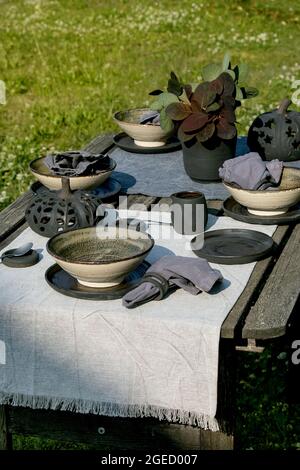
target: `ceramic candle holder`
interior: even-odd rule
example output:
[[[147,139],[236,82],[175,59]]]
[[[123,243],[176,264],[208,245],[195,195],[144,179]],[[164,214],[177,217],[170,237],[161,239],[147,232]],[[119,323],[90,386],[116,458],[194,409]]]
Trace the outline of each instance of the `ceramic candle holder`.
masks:
[[[171,216],[172,224],[176,232],[185,235],[191,235],[203,232],[207,223],[208,216],[207,207],[205,196],[201,192],[189,191],[175,193],[171,197],[172,201]]]

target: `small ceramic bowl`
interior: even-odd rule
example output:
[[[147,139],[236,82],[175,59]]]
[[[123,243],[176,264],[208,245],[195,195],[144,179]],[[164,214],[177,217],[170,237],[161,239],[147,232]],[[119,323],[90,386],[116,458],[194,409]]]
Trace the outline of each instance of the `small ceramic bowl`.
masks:
[[[288,211],[289,207],[296,205],[300,200],[300,169],[292,168],[284,168],[281,182],[278,188],[266,190],[245,190],[238,188],[231,184],[223,183],[234,199],[240,204],[247,207],[249,213],[261,216],[273,216],[283,214]]]
[[[139,232],[135,230],[124,227],[91,227],[62,233],[54,236],[47,242],[47,250],[61,268],[77,279],[79,283],[85,286],[97,288],[102,288],[111,287],[120,284],[129,272],[133,272],[143,260],[154,245],[154,241],[151,236],[144,232]]]
[[[78,190],[80,189],[87,190],[96,188],[100,186],[108,179],[112,172],[115,168],[117,164],[111,157],[110,159],[110,166],[108,170],[103,170],[96,174],[91,175],[75,176],[69,177],[70,185],[70,190]],[[61,177],[51,172],[49,168],[44,164],[45,157],[42,157],[32,161],[29,166],[30,170],[35,177],[46,187],[51,190],[59,190],[62,188]]]
[[[120,111],[114,114],[114,119],[122,130],[127,134],[133,139],[135,144],[142,147],[159,147],[164,145],[172,133],[173,132],[166,133],[159,125],[145,124],[139,124],[140,119],[145,112],[150,110],[147,108],[142,108],[140,109],[131,109],[123,111]]]

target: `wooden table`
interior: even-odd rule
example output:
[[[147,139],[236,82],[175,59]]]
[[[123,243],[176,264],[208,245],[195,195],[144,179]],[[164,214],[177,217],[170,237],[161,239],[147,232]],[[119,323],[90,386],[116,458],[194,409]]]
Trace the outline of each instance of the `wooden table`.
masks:
[[[107,450],[120,449],[124,450],[179,449],[231,449],[234,445],[235,388],[236,372],[235,364],[236,350],[255,352],[261,352],[267,342],[282,337],[292,330],[300,286],[299,268],[300,264],[300,225],[279,226],[273,236],[277,248],[272,256],[257,263],[245,289],[222,325],[220,345],[218,415],[223,424],[222,432],[205,431],[195,427],[162,422],[149,418],[138,419],[114,418],[92,415],[84,415],[68,412],[44,410],[7,406],[0,406],[0,448],[7,449],[11,447],[11,433],[35,435],[60,440],[82,442]],[[24,214],[27,206],[32,199],[32,193],[28,191],[0,213],[0,250],[7,245],[27,227]],[[99,136],[85,148],[97,153],[111,152],[113,148],[112,135]],[[142,203],[148,206],[158,202],[169,203],[167,198],[146,197],[142,195],[129,195],[128,204]],[[222,201],[208,201],[209,211],[222,216]]]

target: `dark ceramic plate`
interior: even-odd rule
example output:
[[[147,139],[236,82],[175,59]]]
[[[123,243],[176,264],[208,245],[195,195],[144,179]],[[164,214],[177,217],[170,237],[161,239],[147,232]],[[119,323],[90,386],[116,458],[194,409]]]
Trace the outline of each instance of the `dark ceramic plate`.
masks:
[[[181,149],[181,144],[179,140],[175,138],[170,139],[164,146],[158,147],[142,147],[135,144],[133,139],[125,133],[121,133],[114,136],[113,140],[115,144],[119,147],[124,150],[132,153],[147,154],[156,154],[172,152]]]
[[[9,267],[18,268],[24,268],[32,266],[38,263],[40,259],[39,254],[38,252],[34,250],[30,250],[29,252],[22,256],[9,257],[3,258],[2,263],[7,266]],[[3,256],[5,253],[4,251]]]
[[[121,189],[121,185],[119,181],[112,177],[110,177],[98,188],[91,190],[85,190],[85,192],[94,194],[103,200],[111,198],[115,196],[119,193]],[[40,183],[40,182],[36,182],[31,185],[31,191],[36,194],[41,193],[41,191],[46,192],[51,191]]]
[[[220,264],[242,264],[249,263],[263,259],[270,254],[273,248],[273,241],[271,237],[267,235],[257,231],[245,229],[224,229],[206,232],[204,235],[204,245],[199,249],[194,248],[197,241],[201,242],[200,234],[192,240],[192,248],[194,253],[201,258],[205,258],[207,261]]]
[[[244,222],[252,224],[271,225],[279,225],[283,224],[296,223],[300,222],[300,203],[292,207],[284,214],[279,215],[275,216],[260,216],[254,215],[249,213],[246,207],[243,206],[236,201],[231,197],[230,197],[224,201],[223,205],[224,213],[228,216],[234,219]]]
[[[45,274],[45,278],[47,282],[53,289],[62,294],[71,297],[89,300],[109,300],[118,299],[124,296],[128,292],[138,285],[139,282],[146,272],[150,265],[147,261],[143,261],[143,263],[138,266],[135,271],[129,273],[121,284],[117,286],[106,288],[93,288],[84,286],[78,283],[78,281],[66,272],[57,264],[55,264],[48,268]]]

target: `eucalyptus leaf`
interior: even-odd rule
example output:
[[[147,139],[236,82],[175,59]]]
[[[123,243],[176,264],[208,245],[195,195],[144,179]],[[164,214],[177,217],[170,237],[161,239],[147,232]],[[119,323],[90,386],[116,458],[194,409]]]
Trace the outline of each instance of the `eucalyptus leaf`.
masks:
[[[155,96],[159,95],[163,93],[163,91],[159,89],[155,90],[153,90],[153,91],[149,93],[149,95],[154,96]]]
[[[222,72],[222,65],[220,64],[207,64],[202,70],[202,76],[205,82],[206,81],[211,81],[217,78]]]
[[[235,82],[236,79],[236,75],[234,71],[234,70],[227,69],[226,71],[225,69],[225,73],[228,73]]]
[[[236,85],[236,100],[240,100],[239,101],[243,99],[244,99],[244,95],[240,87]]]
[[[256,88],[252,87],[242,87],[241,89],[243,93],[244,97],[244,99],[247,99],[255,97],[259,94],[259,92]]]
[[[230,67],[230,60],[231,58],[229,52],[226,52],[223,59],[222,67],[223,71],[227,71]]]
[[[162,129],[166,132],[170,132],[173,130],[174,126],[174,124],[170,117],[166,114],[166,110],[164,109],[162,109],[160,113],[160,125]]]
[[[178,102],[179,100],[177,96],[172,93],[166,92],[159,94],[155,101],[151,103],[150,108],[151,109],[159,111],[166,107],[170,104],[174,102]]]
[[[213,112],[219,110],[221,108],[221,104],[217,102],[215,102],[213,103],[206,108],[207,112]]]
[[[167,88],[168,92],[175,94],[176,96],[180,96],[182,93],[183,86],[182,85],[179,78],[176,75],[173,71],[172,71],[170,75],[170,79],[168,81],[168,86]]]

